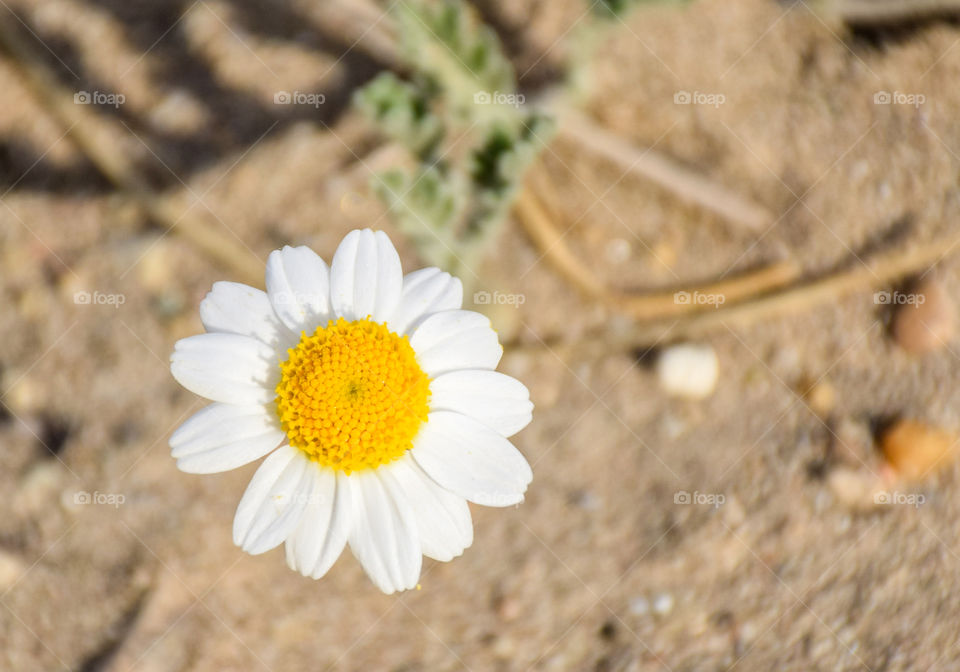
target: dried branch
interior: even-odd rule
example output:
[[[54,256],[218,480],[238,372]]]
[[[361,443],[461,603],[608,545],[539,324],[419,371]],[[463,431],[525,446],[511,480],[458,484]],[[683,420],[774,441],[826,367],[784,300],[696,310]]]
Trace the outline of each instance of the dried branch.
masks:
[[[602,301],[616,310],[642,321],[651,321],[708,310],[714,311],[716,303],[706,305],[690,299],[699,294],[722,298],[722,304],[732,303],[767,292],[795,281],[801,276],[801,268],[794,262],[783,262],[749,272],[734,278],[716,281],[703,285],[640,293],[630,293],[608,288],[569,248],[562,234],[553,225],[552,218],[535,191],[544,188],[534,170],[527,188],[522,190],[515,205],[515,211],[521,224],[543,256],[561,275],[575,286],[587,297]]]
[[[837,301],[854,293],[888,285],[909,276],[924,272],[960,249],[960,232],[942,240],[924,244],[906,251],[899,250],[876,256],[867,263],[800,284],[781,291],[756,298],[737,304],[685,316],[672,322],[661,320],[646,322],[619,333],[608,333],[606,329],[591,331],[582,340],[571,343],[554,336],[538,337],[540,342],[530,347],[547,346],[574,350],[578,356],[601,357],[611,353],[655,344],[667,336],[671,338],[688,338],[700,336],[722,325],[729,328],[744,327],[776,317],[805,311],[824,303]]]
[[[640,148],[621,137],[601,127],[583,115],[572,112],[564,112],[558,128],[560,136],[603,157],[626,172],[648,179],[688,202],[693,203],[719,215],[729,222],[740,225],[753,232],[762,232],[776,219],[769,210],[733,192],[710,178],[689,169],[663,154],[649,148]]]

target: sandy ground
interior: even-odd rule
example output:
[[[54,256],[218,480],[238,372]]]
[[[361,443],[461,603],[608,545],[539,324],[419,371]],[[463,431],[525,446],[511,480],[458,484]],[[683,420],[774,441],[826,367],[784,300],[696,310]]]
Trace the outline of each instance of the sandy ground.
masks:
[[[178,473],[166,447],[170,432],[203,402],[173,382],[166,362],[175,339],[201,331],[196,306],[214,281],[230,277],[182,239],[151,227],[134,205],[112,192],[20,82],[6,59],[0,61],[0,255],[0,402],[0,670],[632,670],[945,670],[960,667],[956,630],[960,610],[957,473],[953,466],[901,494],[923,494],[923,504],[854,509],[828,483],[840,467],[868,477],[880,467],[868,433],[879,420],[901,415],[960,429],[957,344],[920,357],[905,354],[888,337],[888,313],[869,292],[746,329],[722,324],[707,339],[721,359],[716,393],[701,402],[671,400],[661,393],[648,356],[616,351],[588,360],[563,347],[541,347],[539,336],[562,334],[569,338],[624,320],[584,301],[554,273],[515,225],[486,270],[493,290],[523,293],[525,304],[497,318],[517,341],[500,368],[526,382],[538,407],[532,424],[514,439],[534,467],[535,480],[522,507],[505,510],[474,508],[476,543],[452,564],[426,561],[420,591],[381,596],[348,553],[321,582],[287,570],[280,550],[252,558],[233,547],[229,534],[234,508],[255,466],[207,478]],[[611,283],[623,287],[669,287],[792,257],[812,274],[852,263],[874,250],[917,245],[952,231],[958,220],[960,28],[936,21],[894,33],[850,33],[796,2],[701,0],[683,11],[660,9],[638,12],[599,49],[588,108],[604,125],[642,145],[655,146],[783,215],[763,236],[740,230],[559,141],[544,152],[571,247]],[[376,146],[345,102],[351,89],[376,72],[378,65],[331,34],[313,19],[309,3],[20,0],[10,5],[49,44],[63,83],[78,90],[124,92],[116,141],[163,187],[237,238],[260,260],[281,243],[308,243],[328,259],[343,233],[362,225],[396,232],[367,188],[368,174],[355,160]],[[480,3],[508,40],[519,71],[532,82],[556,70],[584,4]],[[821,377],[837,388],[837,404],[824,420],[796,392]],[[320,111],[273,106],[273,91],[326,91],[329,103]],[[960,288],[957,258],[947,256],[934,271],[951,296]],[[677,91],[724,95],[721,105],[676,105]],[[878,91],[925,95],[923,105],[873,103]],[[414,248],[400,243],[405,268],[419,266]],[[98,293],[108,303],[75,303],[76,292]],[[698,493],[700,503],[682,504],[679,492]]]

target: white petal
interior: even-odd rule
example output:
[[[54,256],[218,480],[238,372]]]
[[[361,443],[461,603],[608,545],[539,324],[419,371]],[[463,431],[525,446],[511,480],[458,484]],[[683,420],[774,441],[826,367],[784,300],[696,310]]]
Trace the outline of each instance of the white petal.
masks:
[[[489,319],[476,312],[460,310],[438,312],[423,320],[410,337],[410,343],[416,353],[417,359],[424,371],[431,377],[453,370],[474,368],[495,370],[503,351],[495,331],[491,328]]]
[[[417,583],[421,569],[422,557],[415,519],[409,503],[402,499],[396,499],[389,494],[376,471],[353,472],[350,476],[338,476],[338,486],[342,483],[348,483],[352,494],[354,520],[349,536],[350,548],[372,581],[386,594],[413,588]]]
[[[171,357],[171,372],[175,379],[188,390],[214,401],[244,405],[266,404],[275,398],[275,389],[280,373],[278,355],[273,348],[254,338],[232,334],[211,333],[198,335],[179,340]]]
[[[522,429],[531,421],[533,405],[529,398],[529,392],[521,382],[507,375],[494,371],[473,369],[454,371],[440,375],[430,382],[431,395],[430,410],[449,410],[473,417],[492,428],[505,437],[509,437]]]
[[[438,268],[431,267],[418,270],[404,276],[400,303],[388,323],[388,327],[397,334],[403,334],[413,330],[420,320],[430,314],[441,311],[459,309],[462,304],[463,289],[461,281]]]
[[[188,473],[214,473],[230,470],[256,460],[270,452],[279,445],[285,436],[275,416],[269,409],[262,406],[237,406],[229,404],[214,403],[194,414],[175,431],[169,441],[172,456],[177,460],[177,468]]]
[[[349,488],[338,486],[336,472],[312,462],[308,467],[315,481],[313,493],[299,526],[286,543],[286,558],[290,568],[317,580],[327,573],[344,549],[350,525],[350,512],[352,505]]]
[[[277,317],[265,292],[239,283],[221,281],[214,284],[212,289],[200,304],[200,315],[207,332],[230,333],[253,337],[282,351],[294,344],[297,340],[293,333],[281,323]]]
[[[509,441],[482,423],[467,416],[447,411],[431,412],[417,435],[411,454],[427,474],[443,487],[468,500],[486,506],[507,506],[519,503],[532,477],[532,472],[525,458]]]
[[[406,456],[382,468],[385,484],[395,499],[404,498],[410,503],[416,522],[423,554],[434,559],[446,562],[462,554],[463,550],[471,545],[473,540],[473,528],[469,508],[465,499],[439,486],[410,457]]]
[[[266,459],[254,475],[238,506],[234,521],[233,533],[234,543],[248,553],[257,554],[265,552],[281,544],[295,530],[312,495],[315,479],[307,470],[309,460],[298,450],[288,445],[283,445]]]
[[[332,262],[331,271],[331,300],[334,313],[349,320],[356,320],[371,316],[374,322],[386,322],[394,312],[401,296],[403,279],[400,259],[388,236],[384,232],[365,229],[350,232],[339,245]]]
[[[266,285],[270,303],[280,320],[299,337],[302,331],[312,334],[317,326],[325,326],[331,316],[329,297],[329,269],[323,260],[307,246],[295,247],[286,246],[281,250],[275,250],[269,255],[266,271]]]

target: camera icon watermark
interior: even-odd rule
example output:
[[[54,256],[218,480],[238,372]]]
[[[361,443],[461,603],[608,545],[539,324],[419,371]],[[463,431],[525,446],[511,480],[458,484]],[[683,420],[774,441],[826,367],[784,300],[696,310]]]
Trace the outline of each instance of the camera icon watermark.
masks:
[[[490,92],[486,91],[478,91],[474,93],[474,104],[479,105],[506,105],[518,108],[522,106],[525,102],[525,96],[522,94],[512,93],[508,93],[497,91]]]
[[[674,493],[674,503],[677,505],[692,505],[711,506],[716,509],[725,504],[725,496],[721,493],[702,493],[698,491],[691,493],[685,490],[681,490]]]
[[[878,505],[903,505],[912,506],[916,509],[926,503],[926,497],[920,493],[904,493],[897,491],[890,492],[888,491],[880,491],[874,494],[874,503]]]
[[[910,305],[917,307],[924,304],[926,300],[925,295],[920,293],[905,293],[897,291],[892,292],[884,291],[879,291],[874,293],[873,299],[875,304],[880,305]]]
[[[684,291],[679,291],[674,293],[674,303],[678,305],[711,305],[717,309],[725,303],[725,295],[720,293],[704,293],[697,291],[692,292]]]
[[[125,503],[126,497],[121,493],[102,493],[98,491],[91,493],[87,491],[78,491],[74,493],[73,502],[76,505],[102,505],[111,506],[118,508]]]
[[[512,294],[495,291],[492,293],[485,291],[474,292],[473,299],[474,304],[479,305],[509,305],[517,307],[525,303],[525,294]]]
[[[125,294],[110,294],[97,291],[92,292],[84,291],[78,291],[74,293],[73,300],[74,304],[79,305],[109,305],[118,308],[125,303],[126,299]]]
[[[681,105],[705,105],[717,108],[726,102],[726,98],[724,94],[716,93],[700,92],[698,91],[690,92],[683,90],[674,93],[674,104]]]
[[[318,108],[325,103],[325,95],[321,93],[312,93],[296,91],[291,92],[285,91],[279,91],[274,93],[274,104],[281,105],[309,105]]]
[[[91,92],[85,91],[79,91],[74,94],[74,103],[86,105],[103,105],[112,106],[116,108],[125,103],[125,94],[102,92],[96,90]]]
[[[874,94],[873,103],[879,105],[910,105],[918,108],[926,102],[926,95],[917,93],[907,93],[896,91],[892,92],[884,91],[879,91]]]

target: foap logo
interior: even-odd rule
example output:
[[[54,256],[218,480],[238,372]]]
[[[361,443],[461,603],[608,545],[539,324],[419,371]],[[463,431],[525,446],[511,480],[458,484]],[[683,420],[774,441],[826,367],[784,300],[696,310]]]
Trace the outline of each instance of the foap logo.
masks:
[[[525,294],[512,294],[495,291],[492,293],[485,291],[474,292],[473,301],[475,305],[509,305],[517,307],[525,303]]]
[[[711,305],[718,308],[725,303],[725,295],[718,293],[704,293],[697,291],[691,292],[683,291],[679,291],[674,294],[674,303],[678,305]]]
[[[917,508],[925,504],[926,499],[924,495],[919,493],[904,493],[897,491],[890,492],[886,491],[879,491],[874,496],[874,502],[878,505],[905,505]]]
[[[75,505],[101,505],[112,506],[116,508],[125,503],[125,496],[121,493],[103,493],[96,491],[92,493],[85,491],[78,491],[74,493],[73,501]]]
[[[114,294],[104,293],[97,291],[92,292],[84,291],[74,292],[73,301],[76,305],[106,305],[118,308],[125,303],[126,299],[124,294]]]
[[[325,95],[321,93],[312,93],[296,91],[291,92],[285,91],[279,91],[274,94],[274,103],[280,105],[309,105],[318,108],[325,103]]]
[[[116,108],[125,103],[125,95],[118,93],[108,93],[95,90],[91,92],[85,91],[76,92],[74,96],[74,104],[114,106]]]
[[[716,108],[725,103],[726,99],[724,95],[719,93],[711,93],[695,91],[691,93],[685,90],[681,90],[674,93],[674,103],[680,105],[703,105],[712,106]]]
[[[874,294],[874,303],[878,305],[910,305],[917,307],[924,304],[926,299],[924,294],[916,293],[905,293],[897,291],[892,292],[884,291],[879,291]]]
[[[525,96],[522,94],[512,93],[508,93],[497,91],[492,92],[484,91],[477,91],[474,95],[474,104],[479,105],[508,105],[517,108],[521,107],[525,101]]]
[[[702,493],[696,490],[692,493],[682,490],[674,493],[674,503],[677,505],[690,505],[711,506],[717,509],[725,503],[725,496],[721,493]]]
[[[917,93],[906,93],[897,91],[891,92],[883,91],[879,91],[874,94],[874,104],[881,105],[909,105],[918,108],[926,102],[926,95]]]

